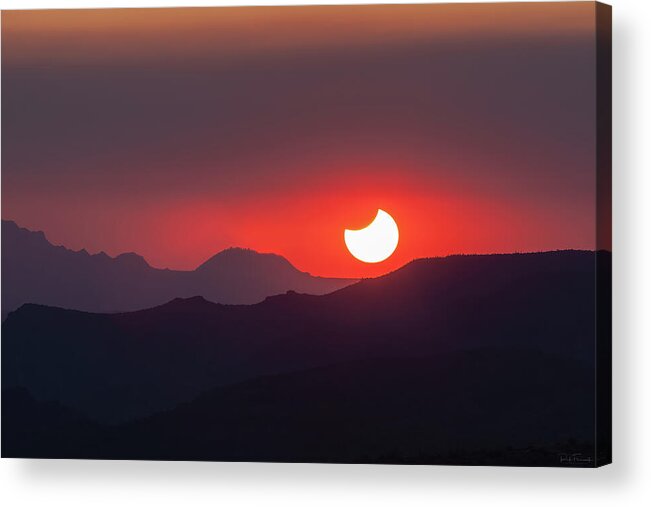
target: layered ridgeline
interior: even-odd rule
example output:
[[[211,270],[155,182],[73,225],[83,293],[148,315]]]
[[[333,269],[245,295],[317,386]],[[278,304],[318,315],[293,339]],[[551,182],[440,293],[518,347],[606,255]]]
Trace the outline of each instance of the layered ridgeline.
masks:
[[[33,303],[94,312],[122,312],[148,308],[165,303],[177,297],[201,296],[213,302],[229,304],[250,304],[262,301],[265,297],[290,291],[312,294],[325,294],[350,284],[353,280],[315,277],[300,271],[284,258],[273,254],[263,254],[247,249],[233,248],[220,252],[193,271],[179,271],[152,268],[141,256],[134,253],[125,253],[114,258],[102,253],[91,255],[84,250],[72,251],[62,246],[54,246],[46,238],[43,232],[34,232],[18,227],[14,222],[2,220],[2,318],[23,304]]]
[[[465,256],[417,260],[384,277],[366,280],[326,295],[283,294],[250,306],[224,306],[199,298],[177,299],[156,308],[117,315],[94,314],[28,304],[11,314],[3,324],[2,367],[3,404],[3,451],[9,455],[199,459],[366,461],[411,461],[436,462],[441,453],[462,452],[460,462],[493,462],[474,454],[482,449],[505,449],[514,445],[550,445],[569,438],[572,446],[591,445],[594,436],[595,284],[595,252],[566,251],[532,254]],[[548,447],[542,455],[526,453],[524,465],[559,459]],[[51,419],[45,430],[41,418]]]

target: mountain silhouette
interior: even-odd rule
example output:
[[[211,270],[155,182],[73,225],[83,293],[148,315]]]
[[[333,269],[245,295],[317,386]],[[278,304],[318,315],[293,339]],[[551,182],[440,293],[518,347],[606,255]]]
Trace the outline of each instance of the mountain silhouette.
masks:
[[[534,351],[484,349],[414,358],[367,359],[259,378],[213,389],[171,410],[136,421],[110,426],[94,423],[53,403],[37,402],[21,389],[6,390],[3,394],[3,414],[14,413],[11,426],[2,426],[3,456],[131,459],[407,463],[514,464],[558,465],[558,452],[574,453],[585,449],[585,456],[590,456],[591,446],[577,443],[592,441],[594,428],[594,394],[592,368],[578,361]],[[541,454],[529,446],[534,444],[546,451]]]
[[[576,362],[578,368],[595,366],[595,266],[598,253],[585,251],[564,251],[532,254],[460,256],[417,260],[383,277],[365,280],[322,296],[289,293],[270,297],[255,305],[220,305],[200,297],[178,298],[155,308],[123,314],[99,314],[28,304],[11,313],[2,325],[2,387],[23,387],[39,400],[54,400],[99,422],[118,423],[169,409],[212,388],[268,376],[360,360],[401,359],[449,355],[475,350],[492,349],[513,354],[520,351]]]
[[[17,226],[14,222],[2,220],[3,253],[2,258],[2,318],[26,302],[94,312],[125,312],[159,305],[176,297],[202,296],[211,301],[228,304],[250,304],[259,302],[269,295],[283,293],[289,290],[312,294],[325,294],[350,284],[356,280],[315,277],[298,270],[282,257],[239,248],[232,248],[219,253],[193,271],[179,271],[153,268],[140,256],[134,253],[123,253],[114,258],[102,253],[92,255],[84,250],[74,251],[50,243],[42,232],[33,232]]]

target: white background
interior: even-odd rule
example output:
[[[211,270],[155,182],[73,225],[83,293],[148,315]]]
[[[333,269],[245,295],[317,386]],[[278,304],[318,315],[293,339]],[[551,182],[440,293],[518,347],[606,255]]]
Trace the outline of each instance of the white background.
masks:
[[[570,506],[651,505],[651,324],[651,278],[651,223],[651,129],[649,125],[651,88],[651,2],[647,0],[613,0],[614,95],[613,228],[614,247],[614,464],[600,469],[527,469],[486,467],[396,466],[135,462],[52,460],[0,460],[0,504],[7,506],[75,506],[260,505],[304,506],[337,505],[412,505],[425,503],[445,505]],[[351,0],[347,2],[309,1],[286,2],[197,0],[0,0],[1,9],[83,7],[186,6],[238,4],[374,3]]]

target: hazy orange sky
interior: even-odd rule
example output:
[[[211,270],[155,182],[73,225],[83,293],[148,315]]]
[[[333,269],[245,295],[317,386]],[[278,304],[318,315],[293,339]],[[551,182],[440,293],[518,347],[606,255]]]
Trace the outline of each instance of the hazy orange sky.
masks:
[[[52,243],[114,254],[137,251],[156,267],[191,269],[225,247],[240,246],[284,255],[300,269],[322,276],[376,276],[417,257],[462,253],[529,251],[568,248],[595,249],[595,8],[592,2],[565,3],[366,6],[56,11],[10,11],[2,13],[2,216],[30,229],[44,230]],[[395,255],[379,265],[365,265],[346,252],[343,228],[358,228],[370,222],[379,207],[394,215],[402,234]]]

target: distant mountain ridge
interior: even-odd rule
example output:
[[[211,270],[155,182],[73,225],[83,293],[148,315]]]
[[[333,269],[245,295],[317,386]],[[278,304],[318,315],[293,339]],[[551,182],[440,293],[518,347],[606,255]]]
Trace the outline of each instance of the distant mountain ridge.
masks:
[[[278,255],[262,253],[242,248],[229,248],[213,256],[192,272],[152,268],[142,256],[131,252],[112,257],[104,253],[90,254],[85,250],[73,251],[50,243],[43,232],[34,232],[18,226],[14,221],[2,220],[2,318],[23,304],[32,303],[93,312],[121,312],[137,310],[159,305],[178,297],[202,296],[213,302],[228,304],[251,304],[263,301],[267,296],[293,291],[312,294],[326,294],[350,284],[357,280],[316,277],[298,270],[286,259]]]

